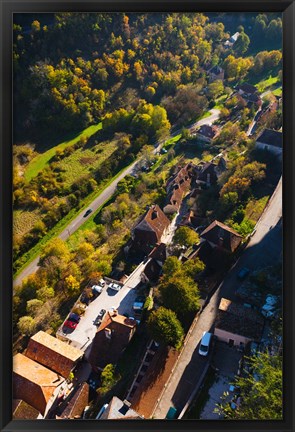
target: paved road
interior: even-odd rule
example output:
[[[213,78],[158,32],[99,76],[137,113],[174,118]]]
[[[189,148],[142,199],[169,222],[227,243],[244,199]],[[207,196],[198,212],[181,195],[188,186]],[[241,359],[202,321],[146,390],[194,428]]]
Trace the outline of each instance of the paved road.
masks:
[[[139,159],[127,168],[88,206],[94,211],[95,211],[109,199],[114,193],[116,189],[118,182],[123,179],[126,175],[130,174],[136,170],[136,166],[139,160]],[[79,228],[87,219],[90,215],[88,217],[84,217],[85,213],[85,209],[79,213],[75,219],[60,233],[59,237],[63,240],[65,240]],[[21,284],[24,278],[37,271],[38,267],[39,257],[38,255],[14,280],[13,285],[16,286]],[[216,120],[219,116],[220,110],[212,109],[210,112],[212,113],[211,116],[205,118],[189,126],[190,129],[193,129],[204,124],[209,124]],[[158,145],[153,151],[155,154],[159,151],[165,142],[166,141],[162,141],[158,143]],[[175,136],[181,132],[181,130],[177,130],[171,134],[171,138]]]
[[[276,262],[282,251],[282,229],[281,225],[282,209],[282,180],[280,179],[276,189],[270,200],[268,205],[256,226],[256,231],[241,257],[218,288],[208,304],[204,309],[185,346],[182,352],[176,367],[153,414],[153,417],[157,419],[164,419],[170,406],[174,406],[180,413],[199,380],[206,365],[207,358],[201,358],[198,354],[198,347],[203,331],[210,331],[215,319],[221,297],[225,297],[230,299],[234,299],[234,294],[238,286],[237,274],[242,267],[247,267],[252,271],[256,269],[265,267]]]
[[[137,162],[136,160],[134,163],[127,168],[106,188],[88,207],[95,211],[107,200],[113,195],[116,189],[118,182],[124,178],[128,174],[132,173]],[[65,240],[72,234],[89,218],[92,213],[88,216],[84,217],[85,213],[85,209],[79,213],[73,221],[60,233],[59,237],[63,240]],[[31,274],[36,272],[38,268],[39,256],[31,262],[19,275],[14,281],[14,286],[20,285],[23,279]]]

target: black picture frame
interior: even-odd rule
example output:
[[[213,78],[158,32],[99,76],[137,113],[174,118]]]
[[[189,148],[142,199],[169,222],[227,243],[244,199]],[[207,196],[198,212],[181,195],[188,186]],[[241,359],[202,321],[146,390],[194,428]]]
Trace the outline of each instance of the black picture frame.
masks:
[[[1,0],[1,95],[1,179],[1,229],[0,233],[1,245],[0,269],[1,285],[0,296],[1,370],[0,374],[1,400],[0,413],[1,431],[29,431],[50,430],[79,431],[90,430],[111,431],[137,430],[154,431],[190,430],[263,431],[295,431],[294,418],[294,347],[293,343],[294,327],[294,246],[295,242],[294,231],[294,198],[295,163],[293,146],[295,143],[294,128],[295,121],[294,116],[295,92],[294,88],[295,36],[295,8],[294,1],[269,0],[265,1],[244,1],[229,0],[222,2],[208,0],[204,1],[151,0],[147,3],[139,0],[119,1],[69,1],[65,2],[51,1],[9,1]],[[18,12],[56,12],[67,11],[81,12],[85,11],[164,12],[214,12],[283,12],[283,18],[283,138],[284,142],[283,163],[283,270],[284,293],[283,299],[284,311],[284,419],[280,421],[194,421],[187,420],[173,421],[154,420],[146,421],[102,421],[98,424],[95,420],[73,420],[55,421],[51,420],[35,421],[12,421],[12,414],[12,312],[12,151],[12,14]]]

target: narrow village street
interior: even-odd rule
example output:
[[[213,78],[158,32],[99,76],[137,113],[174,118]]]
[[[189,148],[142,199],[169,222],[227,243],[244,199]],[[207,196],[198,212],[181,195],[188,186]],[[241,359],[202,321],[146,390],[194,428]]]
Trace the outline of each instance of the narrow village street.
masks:
[[[252,271],[270,265],[276,257],[280,256],[282,249],[282,229],[280,221],[282,216],[282,179],[280,179],[276,189],[271,198],[263,214],[257,224],[255,233],[241,257],[230,271],[225,279],[220,285],[208,304],[202,312],[193,330],[190,335],[173,372],[164,390],[153,414],[153,418],[160,419],[164,419],[171,406],[175,407],[180,413],[197,384],[208,361],[208,358],[199,356],[198,351],[198,346],[201,338],[204,331],[210,331],[213,325],[221,298],[235,298],[234,294],[239,285],[237,274],[241,268],[246,266]]]

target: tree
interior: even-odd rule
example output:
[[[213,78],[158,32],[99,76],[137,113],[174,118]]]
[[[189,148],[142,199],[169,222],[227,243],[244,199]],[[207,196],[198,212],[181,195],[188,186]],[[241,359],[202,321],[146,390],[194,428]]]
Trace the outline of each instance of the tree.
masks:
[[[222,211],[226,212],[225,213],[233,209],[236,205],[238,201],[239,197],[237,192],[227,192],[229,193],[224,193],[220,198],[220,203],[222,207]]]
[[[68,262],[70,258],[70,252],[65,242],[59,238],[57,237],[49,242],[43,249],[40,255],[40,260],[39,265],[43,265],[44,261],[49,257],[55,257],[61,261]]]
[[[250,43],[250,39],[247,34],[243,32],[241,32],[236,42],[234,43],[233,48],[235,52],[239,55],[244,54],[248,49]]]
[[[80,284],[76,279],[74,276],[70,275],[66,277],[64,283],[65,288],[69,293],[74,294],[78,293],[80,288]]]
[[[107,393],[116,383],[120,378],[120,377],[115,375],[115,366],[112,364],[107,364],[101,373],[101,387],[97,390],[100,395],[103,395]]]
[[[24,316],[20,318],[17,324],[18,329],[22,335],[30,336],[35,333],[36,329],[36,321],[30,316]]]
[[[175,234],[174,233],[173,242],[176,246],[177,245],[188,247],[199,243],[200,239],[199,240],[199,236],[195,231],[188,227],[184,226],[183,226],[179,228],[178,228]]]
[[[150,316],[147,323],[148,330],[151,336],[155,341],[163,343],[166,345],[174,347],[178,350],[180,348],[184,337],[184,332],[180,322],[177,318],[176,314],[172,311],[161,306],[157,311],[153,311]]]
[[[171,256],[167,258],[163,266],[163,274],[165,279],[169,279],[170,277],[174,276],[175,273],[180,271],[181,269],[181,263],[176,256]]]
[[[182,323],[185,325],[189,324],[194,314],[196,313],[200,306],[199,299],[199,294],[197,286],[193,279],[188,276],[186,276],[184,272],[178,272],[168,279],[164,279],[160,284],[158,288],[160,293],[163,304],[169,309],[175,312]]]
[[[244,374],[236,378],[234,385],[240,388],[240,392],[241,402],[237,409],[232,409],[230,404],[223,402],[218,405],[217,411],[222,414],[226,419],[245,420],[281,420],[283,416],[282,374],[283,372],[282,357],[278,355],[271,355],[268,353],[261,353],[248,359],[248,370],[244,370]]]
[[[34,299],[27,301],[27,303],[26,310],[29,315],[33,315],[34,316],[36,314],[43,304],[43,301],[42,301],[38,299]]]
[[[222,80],[216,80],[208,85],[208,96],[212,99],[214,100],[223,94],[224,90],[224,86]]]

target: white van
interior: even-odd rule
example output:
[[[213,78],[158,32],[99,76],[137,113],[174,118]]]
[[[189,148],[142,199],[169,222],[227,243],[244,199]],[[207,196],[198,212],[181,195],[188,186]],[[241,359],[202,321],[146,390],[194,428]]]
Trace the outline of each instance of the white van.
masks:
[[[212,333],[208,332],[204,332],[202,338],[199,349],[199,354],[203,356],[207,356],[209,351],[212,335]]]

